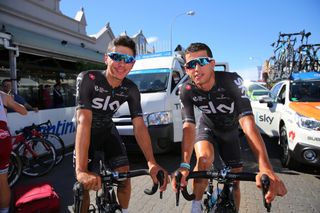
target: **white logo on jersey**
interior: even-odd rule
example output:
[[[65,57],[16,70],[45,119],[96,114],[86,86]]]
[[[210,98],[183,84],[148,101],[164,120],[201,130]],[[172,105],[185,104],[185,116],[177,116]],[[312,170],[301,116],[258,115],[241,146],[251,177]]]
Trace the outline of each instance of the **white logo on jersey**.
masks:
[[[201,101],[200,102],[207,99],[205,98],[207,97],[199,96],[194,96],[193,99],[194,103],[195,102]]]
[[[95,91],[102,93],[107,92],[109,91],[107,90],[106,90],[103,88],[96,85],[94,87]]]
[[[210,113],[216,114],[218,109],[219,112],[225,113],[229,113],[230,114],[234,112],[234,102],[231,103],[231,106],[228,106],[224,104],[220,104],[216,107],[214,106],[212,101],[210,101],[209,100],[208,105],[202,106],[197,107],[203,112],[207,114],[212,114]]]
[[[241,89],[241,92],[242,96],[240,97],[244,98],[248,98],[246,94],[246,89],[244,85],[243,84],[243,80],[240,78],[236,79],[238,80],[234,80],[234,83],[239,87],[237,88]]]
[[[111,103],[109,103],[111,97],[109,96],[107,96],[106,99],[100,98],[94,98],[92,101],[92,107],[96,109],[100,109],[107,110],[107,109],[109,105],[110,110],[114,111],[118,109],[120,106],[120,105],[119,101],[114,101]]]

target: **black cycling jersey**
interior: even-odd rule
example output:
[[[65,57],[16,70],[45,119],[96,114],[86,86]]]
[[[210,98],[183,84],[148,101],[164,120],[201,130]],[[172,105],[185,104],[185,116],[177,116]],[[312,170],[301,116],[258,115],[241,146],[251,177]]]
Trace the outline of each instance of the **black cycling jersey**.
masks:
[[[250,102],[246,95],[245,88],[242,83],[243,81],[241,77],[237,73],[223,72],[215,72],[215,84],[210,91],[204,91],[196,87],[196,85],[190,80],[184,83],[180,90],[180,98],[182,106],[182,116],[183,122],[188,122],[195,123],[194,106],[197,106],[202,112],[203,122],[205,122],[207,126],[222,130],[235,128],[238,124],[239,118],[245,115],[253,114]]]
[[[122,83],[119,87],[113,88],[110,86],[105,76],[106,76],[105,71],[84,71],[78,75],[77,79],[77,83],[76,104],[77,108],[88,109],[92,110],[92,129],[105,127],[110,125],[112,122],[112,118],[113,114],[117,111],[121,104],[127,101],[129,106],[130,113],[132,118],[134,118],[138,116],[142,116],[142,111],[140,101],[140,94],[138,89],[136,85],[130,80],[126,78],[122,81]]]
[[[78,75],[77,82],[76,105],[77,109],[88,109],[92,111],[92,118],[90,142],[88,157],[89,161],[88,166],[88,170],[97,172],[96,162],[101,158],[100,154],[104,154],[103,159],[107,165],[113,169],[120,167],[129,165],[129,163],[125,147],[115,125],[112,121],[112,116],[126,100],[127,100],[132,119],[138,116],[142,116],[142,111],[140,101],[140,94],[136,85],[130,80],[126,78],[124,79],[119,87],[113,88],[110,86],[107,80],[105,71],[84,71]]]

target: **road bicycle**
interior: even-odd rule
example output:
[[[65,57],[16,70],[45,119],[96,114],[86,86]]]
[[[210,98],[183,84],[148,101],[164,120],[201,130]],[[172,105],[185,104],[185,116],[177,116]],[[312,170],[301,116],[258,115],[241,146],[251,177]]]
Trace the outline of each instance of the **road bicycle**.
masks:
[[[54,146],[47,140],[43,138],[34,138],[28,139],[28,131],[23,129],[16,131],[16,136],[11,136],[13,143],[12,142],[13,148],[10,157],[10,161],[8,175],[8,181],[10,186],[14,185],[14,184],[19,178],[22,173],[29,176],[41,176],[49,172],[54,167],[56,160],[56,154]]]
[[[197,178],[204,178],[209,179],[209,183],[207,188],[205,192],[205,196],[202,202],[202,208],[204,213],[236,213],[236,207],[233,194],[233,183],[235,180],[246,181],[251,181],[255,182],[256,173],[246,173],[248,172],[234,173],[230,172],[230,168],[226,167],[218,171],[194,171],[189,173],[187,180]],[[179,205],[179,201],[180,189],[182,194],[185,199],[189,201],[194,200],[195,196],[194,194],[189,194],[187,187],[181,187],[180,183],[182,175],[180,172],[176,172],[175,177],[177,182],[176,205]],[[261,182],[262,180],[262,185],[263,203],[268,212],[270,212],[271,204],[267,203],[265,199],[265,195],[269,188],[270,181],[268,176],[262,175]],[[214,188],[213,180],[217,180],[217,184],[216,191]],[[219,185],[223,185],[222,190],[217,190],[220,189]]]
[[[52,125],[50,120],[48,120],[48,121],[37,125],[33,123],[31,126],[28,126],[24,128],[25,130],[30,131],[30,134],[27,134],[33,138],[43,138],[49,141],[54,145],[56,152],[56,165],[60,163],[61,163],[64,158],[65,152],[65,144],[61,137],[57,134],[50,132],[50,129],[52,129]]]
[[[296,48],[296,44],[297,36],[301,36],[301,45],[307,45],[308,41],[308,37],[312,34],[310,32],[306,33],[304,30],[298,33],[279,33],[278,40],[270,45],[274,48],[273,52],[273,56],[269,58],[268,71],[269,81],[270,83],[275,82],[280,79],[287,78],[291,75],[292,72],[300,71],[301,58],[300,54],[301,52],[301,48]]]
[[[103,213],[122,213],[121,208],[117,200],[115,191],[115,187],[117,187],[119,181],[125,180],[129,178],[145,175],[149,175],[149,171],[146,169],[132,170],[128,172],[121,173],[113,171],[106,167],[105,164],[100,161],[100,174],[102,182],[102,189],[96,192],[96,206],[90,203],[90,207],[88,211],[92,213],[96,212]],[[74,204],[73,208],[75,213],[80,213],[82,205],[83,196],[84,188],[82,184],[76,181],[73,188],[74,196]],[[151,189],[145,189],[144,192],[146,194],[151,195],[155,194],[159,186],[159,184],[154,184]],[[157,175],[158,180],[160,184],[160,186],[164,183],[164,175],[163,171],[159,171]],[[160,192],[160,198],[162,198],[162,192]]]

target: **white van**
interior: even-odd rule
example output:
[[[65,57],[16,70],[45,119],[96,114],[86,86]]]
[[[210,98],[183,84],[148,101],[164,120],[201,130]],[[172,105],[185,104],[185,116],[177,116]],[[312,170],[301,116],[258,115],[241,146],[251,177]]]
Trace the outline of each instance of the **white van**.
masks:
[[[150,54],[139,56],[136,61],[134,67],[127,77],[130,79],[138,86],[141,94],[141,104],[144,115],[144,121],[148,128],[151,137],[154,153],[164,153],[170,151],[174,144],[182,141],[182,128],[181,107],[178,93],[180,84],[187,80],[187,76],[184,71],[183,65],[185,62],[184,58],[180,55],[176,55],[172,56],[170,51],[153,54]],[[124,103],[114,115],[113,120],[129,151],[139,150],[134,136],[132,123],[127,103]],[[217,69],[224,71],[228,71],[228,63],[221,63],[217,65]]]

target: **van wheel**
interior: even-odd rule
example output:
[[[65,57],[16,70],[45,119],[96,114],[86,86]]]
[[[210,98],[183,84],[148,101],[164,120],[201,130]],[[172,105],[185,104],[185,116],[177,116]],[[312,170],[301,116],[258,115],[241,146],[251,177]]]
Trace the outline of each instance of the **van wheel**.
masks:
[[[295,166],[295,162],[292,156],[291,155],[289,148],[287,135],[287,131],[285,125],[283,125],[280,129],[280,138],[281,154],[280,158],[282,166],[288,168],[293,167]]]

